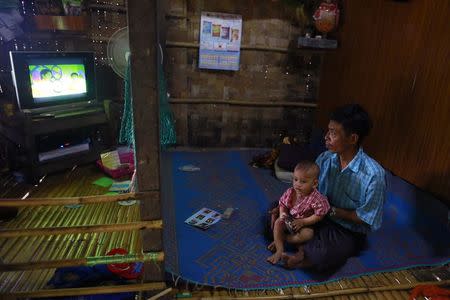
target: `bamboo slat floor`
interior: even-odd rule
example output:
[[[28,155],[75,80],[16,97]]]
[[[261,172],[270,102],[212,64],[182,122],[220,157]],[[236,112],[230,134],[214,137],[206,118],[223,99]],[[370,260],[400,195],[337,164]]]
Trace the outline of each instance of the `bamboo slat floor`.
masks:
[[[120,247],[128,249],[129,253],[140,253],[141,246],[139,236],[139,230],[128,231],[83,233],[60,235],[30,236],[0,239],[0,256],[3,263],[20,263],[40,261],[49,261],[65,259],[74,259],[104,255],[111,249]],[[140,221],[139,205],[121,206],[115,202],[84,205],[78,208],[71,208],[63,206],[41,206],[20,208],[17,217],[1,226],[5,229],[19,228],[23,229],[57,227],[126,223]],[[47,177],[39,185],[15,184],[13,180],[3,181],[2,198],[45,197],[62,197],[96,195],[106,194],[108,188],[102,188],[91,183],[103,175],[91,166],[72,169],[71,171]],[[0,276],[0,293],[25,292],[43,289],[53,274],[55,269],[44,269],[31,271],[3,272]]]
[[[209,299],[213,298],[230,299],[234,298],[247,299],[257,298],[262,299],[330,299],[337,300],[362,299],[366,300],[379,299],[408,299],[410,288],[424,282],[431,282],[446,287],[450,287],[450,266],[436,268],[416,268],[408,270],[376,274],[352,279],[338,281],[316,286],[281,289],[277,291],[233,291],[219,288],[191,286],[184,283],[174,289],[171,295],[187,292],[192,299]],[[113,247],[125,247],[135,251],[140,248],[136,232],[129,236],[123,232],[111,233],[78,234],[41,237],[27,237],[4,239],[0,240],[0,256],[7,262],[18,262],[55,259],[71,257],[76,258],[102,254]],[[123,207],[113,203],[103,203],[99,204],[91,204],[93,209],[89,209],[85,206],[75,209],[70,209],[59,206],[21,208],[18,217],[2,226],[13,228],[20,224],[20,228],[30,228],[42,226],[71,226],[133,222],[139,221],[138,205]],[[108,189],[93,185],[92,182],[104,175],[93,166],[84,166],[62,173],[49,176],[37,185],[17,184],[11,176],[2,176],[0,180],[0,198],[21,198],[28,194],[28,197],[60,197],[98,195],[105,194]],[[55,270],[42,270],[0,273],[0,293],[7,291],[33,291],[43,288]]]

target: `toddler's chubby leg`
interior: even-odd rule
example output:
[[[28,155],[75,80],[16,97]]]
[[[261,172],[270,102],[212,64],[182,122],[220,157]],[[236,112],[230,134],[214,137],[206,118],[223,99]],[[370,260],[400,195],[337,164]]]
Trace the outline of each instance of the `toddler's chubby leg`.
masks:
[[[282,258],[285,264],[285,267],[289,269],[300,267],[306,267],[304,260],[303,244],[307,241],[312,239],[314,235],[314,230],[308,227],[304,227],[298,232],[294,234],[291,234],[286,237],[286,241],[292,244],[297,245],[298,249],[296,253],[292,255],[283,254]]]
[[[275,249],[275,253],[269,257],[268,256],[267,261],[273,264],[275,264],[279,262],[281,258],[284,251],[284,247],[285,233],[284,233],[286,229],[285,225],[284,220],[280,219],[277,219],[274,225],[274,242],[273,242]],[[272,244],[268,246],[270,247]]]
[[[286,241],[291,244],[301,244],[313,238],[314,234],[314,230],[312,228],[308,227],[303,227],[299,232],[292,234],[290,234],[286,236]]]

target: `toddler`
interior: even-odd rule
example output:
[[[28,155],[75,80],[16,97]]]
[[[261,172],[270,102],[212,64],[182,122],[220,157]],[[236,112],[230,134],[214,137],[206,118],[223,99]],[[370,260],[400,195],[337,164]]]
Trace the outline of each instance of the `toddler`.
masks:
[[[299,245],[309,240],[313,237],[314,233],[313,225],[320,221],[327,213],[330,208],[327,198],[318,192],[317,188],[318,184],[319,168],[316,163],[309,161],[302,161],[296,165],[293,175],[293,186],[283,193],[279,201],[279,217],[275,218],[273,215],[272,224],[274,240],[267,248],[275,253],[266,259],[273,264],[278,263],[282,256],[284,251],[284,241],[293,244]]]

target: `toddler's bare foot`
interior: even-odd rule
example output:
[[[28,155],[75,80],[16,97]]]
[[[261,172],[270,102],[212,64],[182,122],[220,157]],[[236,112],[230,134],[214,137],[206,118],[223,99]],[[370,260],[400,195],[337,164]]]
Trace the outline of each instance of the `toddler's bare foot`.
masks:
[[[273,243],[270,243],[267,247],[268,250],[272,252],[276,252],[276,249],[275,242],[271,242]]]
[[[267,261],[273,264],[277,264],[280,260],[282,256],[282,252],[275,252],[273,255],[267,258]]]

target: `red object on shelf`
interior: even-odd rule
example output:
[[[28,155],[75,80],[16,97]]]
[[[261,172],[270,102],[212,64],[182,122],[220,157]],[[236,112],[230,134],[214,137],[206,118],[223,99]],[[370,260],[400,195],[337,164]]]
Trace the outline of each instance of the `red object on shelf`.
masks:
[[[339,15],[340,13],[337,4],[330,0],[326,0],[320,4],[320,5],[314,13],[313,17],[315,26],[318,31],[324,34],[330,32],[336,28],[338,24],[339,20]]]
[[[119,156],[120,162],[121,164],[126,166],[126,167],[115,169],[110,169],[104,166],[101,161],[100,159],[96,161],[97,166],[104,172],[108,175],[113,178],[118,178],[132,175],[134,171],[134,154],[132,151],[122,152],[119,151]]]

